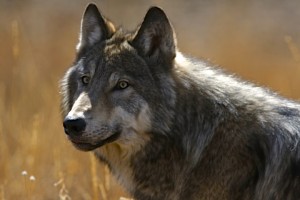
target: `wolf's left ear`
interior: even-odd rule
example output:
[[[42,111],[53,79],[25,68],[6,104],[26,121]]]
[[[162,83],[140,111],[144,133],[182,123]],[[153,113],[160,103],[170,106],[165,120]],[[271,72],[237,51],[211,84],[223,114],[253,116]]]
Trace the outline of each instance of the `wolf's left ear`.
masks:
[[[102,16],[99,11],[96,5],[94,4],[89,4],[86,9],[83,15],[81,23],[81,28],[80,33],[79,42],[76,48],[78,52],[82,50],[84,48],[93,46],[96,43],[106,39],[110,38],[115,31],[114,25]]]
[[[141,26],[138,31],[136,35],[132,41],[133,46],[138,49],[138,52],[142,54],[142,56],[152,59],[158,59],[157,61],[161,60],[161,55],[168,60],[174,60],[176,53],[176,41],[175,34],[171,25],[166,15],[163,10],[157,7],[151,7],[148,11]]]

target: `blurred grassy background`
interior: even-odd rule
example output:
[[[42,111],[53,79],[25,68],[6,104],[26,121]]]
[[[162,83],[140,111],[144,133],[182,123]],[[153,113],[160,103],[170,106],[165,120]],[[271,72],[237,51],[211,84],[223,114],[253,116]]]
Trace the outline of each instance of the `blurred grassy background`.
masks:
[[[49,1],[29,0],[0,0],[0,199],[67,199],[117,199],[121,196],[127,196],[108,174],[107,169],[97,162],[90,154],[76,151],[66,139],[63,132],[59,107],[58,82],[67,68],[72,62],[78,37],[81,16],[88,1],[84,0],[53,0]],[[141,22],[149,6],[154,5],[162,6],[173,23],[177,34],[179,47],[181,51],[193,56],[205,58],[242,77],[265,86],[269,87],[283,95],[296,100],[300,98],[300,52],[300,1],[296,0],[283,1],[279,0],[257,0],[247,1],[227,0],[223,1],[211,0],[193,0],[189,1],[177,0],[154,0],[150,1],[130,0],[125,1],[109,0],[95,0],[102,12],[116,24],[132,30]],[[26,169],[27,175],[20,174]]]

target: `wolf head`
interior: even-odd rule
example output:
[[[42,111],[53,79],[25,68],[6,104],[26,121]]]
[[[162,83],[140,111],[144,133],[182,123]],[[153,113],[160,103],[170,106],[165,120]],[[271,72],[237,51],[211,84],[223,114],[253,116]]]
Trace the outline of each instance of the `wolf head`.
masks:
[[[74,64],[66,73],[61,83],[62,107],[64,120],[63,125],[68,138],[78,149],[86,151],[93,150],[107,143],[114,143],[126,147],[135,145],[137,140],[146,141],[151,138],[151,134],[167,132],[172,123],[176,97],[172,75],[173,64],[176,53],[176,44],[174,32],[165,14],[160,8],[154,7],[149,9],[140,27],[134,33],[126,33],[120,29],[116,30],[111,22],[102,16],[94,4],[89,4],[82,18],[79,42],[77,46],[77,54]]]

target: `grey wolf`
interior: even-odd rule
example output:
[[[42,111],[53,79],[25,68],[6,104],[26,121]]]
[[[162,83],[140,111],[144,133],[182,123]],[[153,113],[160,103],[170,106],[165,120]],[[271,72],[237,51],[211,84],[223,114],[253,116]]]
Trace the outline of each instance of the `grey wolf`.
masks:
[[[76,148],[83,151],[93,151],[100,160],[108,165],[112,173],[136,200],[194,200],[198,199],[209,200],[232,200],[236,199],[251,200],[295,200],[300,198],[300,104],[284,98],[266,89],[241,80],[226,73],[205,62],[187,58],[177,50],[176,37],[172,26],[163,10],[157,7],[150,8],[141,24],[135,32],[127,32],[121,29],[116,29],[113,24],[100,14],[95,4],[89,4],[82,18],[79,43],[77,47],[77,55],[73,64],[66,73],[61,84],[63,123],[66,135]]]

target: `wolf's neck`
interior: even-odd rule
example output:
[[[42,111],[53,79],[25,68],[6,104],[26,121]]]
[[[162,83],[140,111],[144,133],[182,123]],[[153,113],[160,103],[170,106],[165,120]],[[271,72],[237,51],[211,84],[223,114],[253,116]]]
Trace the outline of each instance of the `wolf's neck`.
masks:
[[[140,151],[133,156],[131,160],[131,165],[134,172],[135,188],[134,195],[136,199],[149,199],[149,197],[153,197],[153,199],[173,199],[175,200],[180,198],[179,193],[177,195],[176,192],[181,191],[185,184],[184,183],[185,177],[181,177],[183,173],[184,165],[184,160],[182,154],[181,147],[176,145],[176,142],[171,138],[164,136],[159,137],[157,132],[145,147]]]
[[[179,142],[182,147],[185,154],[185,158],[189,161],[191,167],[197,164],[201,158],[204,149],[210,142],[214,136],[215,131],[218,126],[223,119],[222,114],[224,107],[213,100],[210,96],[209,92],[214,92],[212,91],[203,91],[194,85],[192,80],[181,80],[179,87],[186,87],[177,94],[177,104],[176,106],[174,122],[172,130],[172,134],[174,134],[176,138],[180,138]],[[188,81],[190,85],[183,84]],[[185,77],[185,79],[189,79],[189,77]]]

